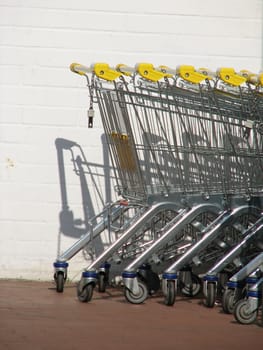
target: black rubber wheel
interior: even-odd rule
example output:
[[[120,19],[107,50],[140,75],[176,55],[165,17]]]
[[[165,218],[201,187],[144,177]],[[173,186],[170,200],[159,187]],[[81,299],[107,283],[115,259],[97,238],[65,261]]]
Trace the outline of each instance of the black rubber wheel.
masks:
[[[227,314],[233,314],[234,310],[235,302],[234,298],[235,292],[233,289],[226,289],[223,294],[222,299],[222,307],[223,311]]]
[[[175,288],[175,281],[167,281],[167,294],[165,295],[165,299],[164,301],[165,305],[169,306],[173,306],[175,302],[176,295]]]
[[[150,270],[148,272],[147,270],[146,276],[144,281],[147,286],[148,290],[150,295],[152,295],[160,289],[160,280],[158,274]]]
[[[93,293],[94,285],[90,283],[91,284],[87,284],[82,290],[79,290],[79,288],[77,288],[77,294],[79,301],[84,302],[88,302],[92,299]]]
[[[106,282],[105,275],[104,273],[100,273],[98,277],[98,290],[100,293],[104,293],[106,290]]]
[[[148,290],[146,286],[143,282],[139,281],[138,283],[139,289],[139,293],[137,294],[133,294],[129,289],[125,288],[124,294],[127,301],[133,304],[140,304],[144,302],[147,299],[148,295]]]
[[[64,285],[65,281],[63,272],[58,272],[58,273],[55,279],[56,285],[56,290],[58,293],[62,293],[64,290]]]
[[[191,278],[192,280],[191,284],[186,284],[182,282],[184,281],[180,281],[180,286],[181,292],[184,296],[191,297],[198,295],[201,289],[201,281],[197,275],[191,274]]]
[[[205,299],[205,305],[210,308],[214,307],[215,302],[216,298],[216,284],[214,283],[208,282],[207,287],[207,295]]]
[[[241,300],[237,302],[234,309],[234,314],[236,321],[242,324],[247,324],[245,325],[251,324],[255,322],[257,318],[258,310],[253,311],[252,313],[248,311],[248,301],[246,300]]]

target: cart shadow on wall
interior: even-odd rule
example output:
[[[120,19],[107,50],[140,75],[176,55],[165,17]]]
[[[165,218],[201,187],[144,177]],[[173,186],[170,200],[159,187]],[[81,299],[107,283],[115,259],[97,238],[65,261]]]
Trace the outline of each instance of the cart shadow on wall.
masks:
[[[90,229],[89,220],[96,215],[95,205],[101,209],[108,203],[112,202],[112,192],[111,190],[113,181],[112,172],[112,168],[109,164],[109,156],[105,141],[105,136],[102,135],[101,140],[103,148],[103,165],[94,163],[88,161],[82,148],[77,142],[62,138],[57,138],[55,142],[58,164],[58,171],[60,187],[61,201],[61,210],[59,214],[59,228],[57,254],[59,256],[61,249],[61,241],[63,236],[70,237],[78,240],[81,237],[88,233]],[[78,214],[74,213],[73,206],[78,204],[74,203],[74,205],[70,206],[70,185],[67,181],[67,175],[71,175],[70,172],[73,172],[79,178],[81,198],[81,203],[82,217]],[[97,251],[103,251],[103,242],[99,236],[95,242]]]

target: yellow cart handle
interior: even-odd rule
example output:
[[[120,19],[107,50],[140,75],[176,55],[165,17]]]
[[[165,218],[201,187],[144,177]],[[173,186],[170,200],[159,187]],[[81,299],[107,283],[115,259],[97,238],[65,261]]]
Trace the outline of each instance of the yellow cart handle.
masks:
[[[206,79],[211,79],[211,76],[206,72],[204,73],[203,71],[197,70],[192,66],[186,65],[182,65],[180,66],[179,66],[175,69],[170,68],[166,66],[159,66],[158,68],[161,72],[165,73],[167,77],[178,76],[185,80],[190,82],[194,84],[197,84],[201,82]]]
[[[128,66],[124,64],[119,64],[114,68],[119,72],[120,72],[125,75],[127,76],[131,76],[132,74],[136,73],[136,69],[133,67]]]
[[[90,73],[94,70],[90,67],[88,67],[78,63],[72,63],[70,66],[70,70],[75,73],[82,75],[87,75],[85,74]]]
[[[86,75],[89,73],[94,73],[97,77],[108,81],[112,81],[116,79],[121,76],[121,73],[112,68],[106,63],[95,63],[88,67],[84,65],[77,63],[72,63],[70,66],[70,70],[75,73],[82,75]]]
[[[211,79],[212,78],[208,75],[196,70],[193,66],[187,65],[182,65],[177,67],[177,73],[181,78],[194,84],[198,84],[207,79]]]
[[[228,68],[222,67],[217,70],[217,74],[218,78],[219,78],[226,83],[233,86],[239,86],[247,81],[247,78],[235,72],[236,71],[232,68]]]
[[[263,74],[262,72],[258,74],[252,72],[247,70],[242,70],[238,73],[240,74],[246,78],[248,83],[255,85],[263,86]]]
[[[154,82],[156,82],[162,79],[167,76],[166,74],[156,69],[155,68],[152,63],[137,63],[135,67],[137,73],[143,77],[145,79]]]

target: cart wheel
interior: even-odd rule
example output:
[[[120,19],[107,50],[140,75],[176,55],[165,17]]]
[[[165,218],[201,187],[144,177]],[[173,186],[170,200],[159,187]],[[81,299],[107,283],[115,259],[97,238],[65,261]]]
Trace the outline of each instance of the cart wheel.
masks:
[[[160,280],[158,274],[150,270],[148,272],[147,270],[146,279],[144,281],[146,284],[150,295],[152,295],[160,289]]]
[[[55,279],[56,285],[56,290],[58,293],[62,293],[64,290],[64,285],[65,281],[63,272],[58,272],[58,274],[57,274]]]
[[[147,299],[148,295],[148,290],[146,286],[143,282],[139,281],[138,283],[139,287],[139,293],[137,294],[133,294],[129,289],[125,288],[125,290],[124,294],[127,301],[133,304],[140,304],[144,302]]]
[[[233,314],[234,310],[235,302],[234,297],[235,291],[232,289],[228,289],[224,291],[222,298],[222,307],[223,311],[227,314]]]
[[[255,322],[257,318],[258,310],[253,311],[252,313],[248,311],[248,304],[247,300],[241,300],[237,302],[234,309],[234,314],[235,318],[239,323],[244,324],[251,324]]]
[[[165,299],[164,301],[165,305],[169,306],[173,306],[175,302],[176,295],[175,288],[175,282],[173,281],[167,281],[167,294],[165,295]]]
[[[216,298],[216,284],[211,282],[207,284],[207,295],[205,301],[205,305],[210,308],[214,307],[215,302]]]
[[[181,286],[181,291],[184,296],[193,297],[197,295],[200,292],[201,288],[201,281],[198,276],[197,276],[193,274],[191,275],[192,281],[192,283],[190,284],[184,284],[182,281]]]
[[[105,276],[106,277],[104,273],[100,273],[98,277],[98,290],[100,293],[104,293],[106,289],[106,280]]]
[[[84,302],[89,302],[92,298],[93,293],[94,285],[90,283],[91,284],[87,284],[80,292],[79,287],[77,290],[77,294],[79,301]]]

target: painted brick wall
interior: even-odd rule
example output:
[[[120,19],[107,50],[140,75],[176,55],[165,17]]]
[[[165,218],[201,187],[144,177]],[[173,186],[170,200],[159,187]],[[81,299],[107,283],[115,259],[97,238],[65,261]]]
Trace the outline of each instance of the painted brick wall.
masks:
[[[58,252],[62,251],[74,243],[81,233],[85,232],[83,206],[87,207],[89,215],[97,213],[108,200],[116,197],[108,184],[107,150],[103,148],[102,138],[103,130],[97,113],[93,130],[87,128],[86,110],[88,105],[87,90],[84,80],[70,72],[68,68],[71,62],[79,62],[87,65],[97,61],[104,61],[110,64],[124,63],[131,65],[141,61],[151,62],[156,65],[164,64],[175,68],[179,64],[190,64],[215,69],[220,66],[232,66],[238,70],[244,68],[257,72],[261,69],[262,5],[260,0],[223,0],[145,1],[102,0],[97,2],[82,0],[0,0],[0,198],[0,278],[52,279],[52,264]],[[71,261],[69,279],[79,278],[81,269],[85,266],[85,258],[80,254]],[[85,182],[79,171],[75,172],[73,159],[81,159],[85,176]],[[59,160],[57,154],[62,149],[64,158]],[[63,218],[61,227],[61,210],[68,218]],[[67,178],[64,186],[63,174]]]

